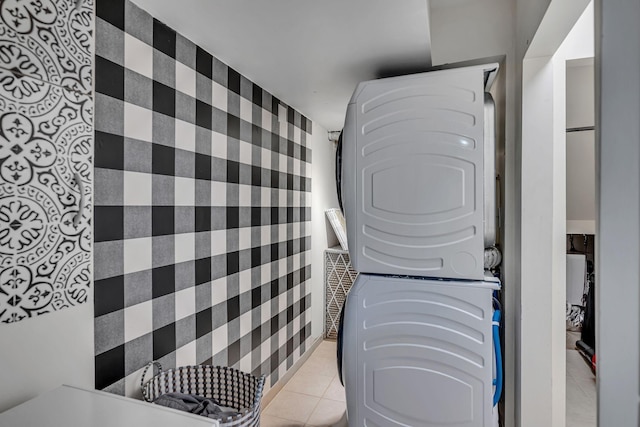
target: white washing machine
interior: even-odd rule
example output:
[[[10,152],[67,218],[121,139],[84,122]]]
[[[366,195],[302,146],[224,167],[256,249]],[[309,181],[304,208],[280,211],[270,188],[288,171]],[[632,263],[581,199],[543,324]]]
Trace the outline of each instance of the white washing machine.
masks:
[[[500,287],[498,281],[490,278],[483,282],[452,281],[416,278],[405,278],[360,274],[350,291],[344,311],[342,330],[342,377],[346,391],[348,420],[351,427],[421,426],[426,427],[476,427],[493,425],[493,314],[492,293]]]
[[[501,287],[499,281],[485,272],[485,249],[495,244],[496,226],[495,175],[495,107],[488,92],[499,65],[492,63],[359,83],[348,107],[342,143],[341,189],[352,265],[360,273],[347,298],[339,346],[339,365],[346,392],[348,420],[351,427],[423,426],[428,427],[487,427],[495,425],[494,410],[494,292]]]

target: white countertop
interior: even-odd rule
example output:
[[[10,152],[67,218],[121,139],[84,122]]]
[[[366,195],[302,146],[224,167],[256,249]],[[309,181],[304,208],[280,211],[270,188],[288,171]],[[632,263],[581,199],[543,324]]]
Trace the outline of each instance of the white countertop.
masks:
[[[217,421],[203,417],[100,391],[82,389],[64,385],[56,389],[39,396],[0,414],[0,427],[139,427],[215,427],[219,425]]]

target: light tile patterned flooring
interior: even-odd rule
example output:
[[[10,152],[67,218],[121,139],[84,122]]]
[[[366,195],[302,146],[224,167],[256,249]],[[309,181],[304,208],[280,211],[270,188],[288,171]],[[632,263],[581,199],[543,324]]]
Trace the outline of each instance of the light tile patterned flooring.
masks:
[[[575,332],[567,332],[566,369],[566,427],[596,427],[597,423],[596,384],[594,375],[591,370],[582,357],[575,348],[575,342],[580,339],[580,334]]]
[[[345,411],[346,407],[344,391],[337,374],[336,357],[336,343],[331,341],[323,341],[298,371],[262,412],[261,419],[261,427],[299,427],[312,426],[335,427],[347,427]]]
[[[261,418],[261,427],[301,427],[312,426],[335,427],[347,427],[344,389],[340,383],[337,373],[336,358],[336,343],[331,341],[323,341],[293,377],[263,411]],[[567,396],[566,409],[566,427],[593,427],[597,426],[596,415],[596,396],[595,377],[586,363],[575,349],[575,341],[579,339],[579,333],[567,332],[566,364],[566,392]]]

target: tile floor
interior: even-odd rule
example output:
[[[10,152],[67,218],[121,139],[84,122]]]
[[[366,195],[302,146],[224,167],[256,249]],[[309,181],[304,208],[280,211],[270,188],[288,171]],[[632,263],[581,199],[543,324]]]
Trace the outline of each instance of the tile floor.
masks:
[[[571,332],[567,332],[566,369],[566,427],[596,427],[597,423],[596,386],[595,377],[591,370],[582,357],[575,348],[575,343],[580,337],[579,333]]]
[[[261,427],[302,427],[311,426],[334,427],[347,427],[344,390],[337,375],[336,358],[336,343],[331,341],[323,341],[299,370],[263,411],[261,418]],[[596,397],[595,376],[575,348],[575,341],[579,339],[579,333],[567,332],[566,364],[566,392],[567,396],[566,409],[566,427],[596,427]]]
[[[336,343],[331,341],[323,341],[309,358],[284,387],[263,410],[261,417],[261,427],[299,427],[312,426],[335,427],[347,427],[345,411],[346,407],[344,391],[337,374],[336,357]]]

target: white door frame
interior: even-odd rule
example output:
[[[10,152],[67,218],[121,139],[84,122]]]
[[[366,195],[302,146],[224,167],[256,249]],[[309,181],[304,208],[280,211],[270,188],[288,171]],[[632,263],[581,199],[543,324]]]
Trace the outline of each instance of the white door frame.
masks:
[[[552,0],[523,60],[521,207],[521,282],[520,353],[520,409],[518,418],[520,427],[565,427],[566,371],[565,309],[566,291],[566,164],[565,117],[566,113],[565,88],[566,58],[558,51],[590,1]]]

